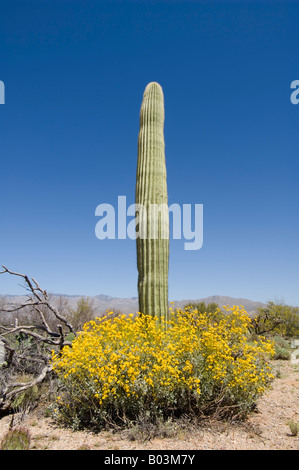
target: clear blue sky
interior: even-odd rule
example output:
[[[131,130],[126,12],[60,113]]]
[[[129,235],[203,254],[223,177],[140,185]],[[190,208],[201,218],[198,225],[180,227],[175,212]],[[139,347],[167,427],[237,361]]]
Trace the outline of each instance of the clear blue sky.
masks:
[[[299,306],[299,222],[298,159],[299,107],[290,103],[291,81],[298,79],[299,3],[285,1],[88,1],[9,1],[1,2],[0,21],[0,79],[5,83],[6,103],[0,106],[0,188],[0,264],[34,277],[50,292],[86,295],[105,294],[122,297],[137,296],[137,276],[135,242],[131,240],[98,240],[95,235],[95,207],[101,203],[116,204],[118,195],[126,195],[128,203],[134,203],[139,113],[144,87],[151,81],[158,81],[163,88],[165,100],[165,132],[169,203],[204,204],[204,245],[199,251],[184,251],[182,241],[170,240],[169,299],[201,298],[211,295],[226,295],[264,301],[277,299]],[[0,294],[23,293],[16,280],[6,276],[0,276]]]

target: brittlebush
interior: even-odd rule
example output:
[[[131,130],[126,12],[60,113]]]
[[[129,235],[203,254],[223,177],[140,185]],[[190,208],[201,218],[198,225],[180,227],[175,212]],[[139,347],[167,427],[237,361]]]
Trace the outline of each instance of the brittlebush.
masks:
[[[110,314],[85,324],[82,331],[73,342],[71,347],[65,347],[60,355],[53,354],[52,361],[53,368],[64,386],[64,392],[56,401],[54,413],[56,417],[76,427],[91,425],[100,429],[105,423],[126,423],[136,420],[140,414],[146,413],[152,418],[172,416],[198,414],[218,409],[246,414],[256,399],[265,389],[273,377],[267,359],[273,352],[273,345],[262,338],[259,342],[249,343],[247,335],[250,318],[242,307],[226,308],[226,315],[204,314],[189,309],[172,311],[168,320],[145,316],[122,315],[114,318]]]

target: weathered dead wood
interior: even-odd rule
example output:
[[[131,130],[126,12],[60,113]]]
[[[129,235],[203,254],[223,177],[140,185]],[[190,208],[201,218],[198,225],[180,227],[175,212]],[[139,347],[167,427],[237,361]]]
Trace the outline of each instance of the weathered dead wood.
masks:
[[[25,287],[29,294],[24,302],[19,305],[2,306],[0,312],[15,314],[14,323],[10,325],[2,325],[0,315],[0,339],[4,345],[5,351],[5,360],[0,366],[0,409],[4,410],[10,407],[13,400],[17,395],[42,382],[52,370],[50,362],[51,350],[61,351],[65,345],[71,346],[71,342],[65,339],[69,333],[74,333],[73,325],[64,317],[50,301],[46,290],[42,289],[36,280],[24,274],[13,271],[2,265],[3,269],[0,274],[8,274],[22,278],[25,282]],[[36,363],[36,369],[35,376],[31,381],[24,383],[16,382],[14,378],[16,374],[15,370],[22,364],[28,364]],[[18,314],[24,309],[29,307],[33,309],[38,313],[40,324],[23,325],[19,324]],[[60,322],[56,325],[57,329],[55,332],[49,325],[42,310],[45,306],[51,315]],[[28,346],[24,346],[26,340],[30,340]],[[2,371],[6,371],[5,375]]]

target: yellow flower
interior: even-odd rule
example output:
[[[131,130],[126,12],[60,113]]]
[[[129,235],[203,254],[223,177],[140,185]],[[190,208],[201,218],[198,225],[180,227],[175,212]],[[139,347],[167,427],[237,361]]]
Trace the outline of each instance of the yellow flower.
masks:
[[[226,314],[221,316],[219,311],[219,320],[209,313],[201,314],[194,310],[171,309],[169,318],[160,322],[156,317],[123,315],[113,318],[111,312],[84,325],[82,333],[76,336],[71,348],[66,346],[59,356],[52,352],[52,364],[55,371],[79,403],[96,399],[99,406],[121,409],[122,406],[129,407],[131,403],[137,406],[137,396],[141,406],[154,400],[172,404],[180,401],[184,390],[198,401],[204,402],[205,395],[219,389],[229,392],[233,390],[234,396],[244,400],[244,394],[255,396],[263,392],[273,376],[270,368],[264,357],[271,354],[274,346],[264,339],[255,343],[248,343],[247,336],[250,319],[243,307],[225,307]],[[63,397],[56,398],[63,404]]]

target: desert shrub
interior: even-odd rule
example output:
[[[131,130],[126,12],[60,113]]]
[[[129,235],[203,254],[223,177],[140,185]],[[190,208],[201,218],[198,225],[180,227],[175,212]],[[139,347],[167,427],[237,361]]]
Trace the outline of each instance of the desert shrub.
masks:
[[[266,307],[260,307],[251,322],[251,329],[256,335],[263,334],[279,335],[288,338],[299,337],[299,308],[286,305],[282,303],[277,303],[269,301]]]
[[[95,318],[96,314],[95,308],[92,299],[81,297],[77,303],[76,309],[69,308],[68,311],[67,316],[75,331],[79,331],[83,326],[83,324]]]
[[[237,307],[227,308],[227,314],[215,321],[215,314],[186,310],[171,312],[168,320],[145,316],[124,315],[113,318],[108,315],[86,323],[81,333],[74,340],[71,347],[66,346],[60,354],[53,353],[52,365],[64,388],[53,407],[53,415],[59,420],[75,428],[89,426],[100,428],[110,423],[122,425],[138,421],[138,417],[145,413],[152,421],[185,415],[198,415],[221,410],[234,414],[246,414],[273,377],[267,358],[273,351],[272,344],[259,337],[258,341],[247,343],[247,332],[250,319],[244,309]]]
[[[11,407],[15,412],[25,411],[35,407],[38,399],[39,399],[40,395],[39,393],[39,389],[37,385],[35,385],[17,394],[12,402]],[[25,376],[19,378],[23,379],[23,383],[29,382],[30,380],[30,376],[23,375]]]
[[[4,436],[0,444],[0,450],[29,450],[30,444],[30,434],[28,430],[23,428],[15,428],[8,431]]]
[[[299,432],[299,423],[294,421],[295,420],[291,420],[288,424],[289,424],[289,426],[291,433],[292,436],[297,436]]]
[[[274,345],[285,349],[290,349],[290,341],[279,335],[274,335],[276,336],[273,336]]]
[[[290,350],[287,349],[277,345],[275,345],[273,359],[278,360],[289,360],[291,356],[291,354]]]
[[[277,335],[273,337],[274,349],[273,359],[280,360],[289,360],[291,355],[290,344],[290,342],[281,336]]]
[[[202,302],[190,304],[185,305],[184,308],[186,310],[197,310],[197,312],[201,314],[205,314],[206,312],[213,313],[218,313],[220,310],[218,304],[217,304],[213,302],[206,304],[206,303],[202,301]]]

